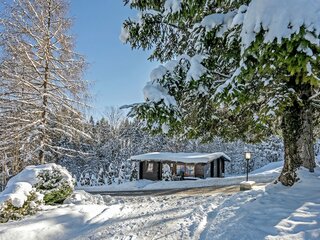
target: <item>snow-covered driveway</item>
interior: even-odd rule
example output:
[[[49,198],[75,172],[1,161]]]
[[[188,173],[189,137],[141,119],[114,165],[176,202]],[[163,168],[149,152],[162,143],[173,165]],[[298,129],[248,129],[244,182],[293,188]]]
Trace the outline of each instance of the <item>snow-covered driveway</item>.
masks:
[[[198,239],[206,224],[206,213],[211,211],[219,206],[232,193],[220,194],[203,193],[197,192],[187,194],[181,193],[168,196],[149,196],[127,197],[120,197],[113,199],[113,203],[105,205],[65,205],[55,208],[50,207],[36,216],[17,222],[13,222],[0,225],[0,239],[15,239],[24,240],[39,239],[43,240],[48,239],[55,239],[59,240],[68,239]]]
[[[0,240],[32,240],[37,239],[41,240],[100,239],[134,239],[138,240],[165,239],[187,240],[191,239],[212,240],[227,240],[294,239],[320,239],[320,170],[318,166],[313,174],[304,169],[300,169],[298,173],[300,180],[292,187],[286,187],[280,184],[269,184],[265,186],[256,186],[252,191],[240,192],[235,192],[232,186],[224,188],[223,194],[214,190],[202,189],[183,190],[172,195],[144,196],[127,197],[123,196],[116,197],[104,196],[105,202],[97,201],[89,194],[87,204],[66,204],[55,207],[47,207],[36,215],[27,218],[21,221],[0,224]],[[78,195],[85,196],[84,192]]]
[[[220,205],[222,201],[227,197],[223,194],[217,194],[213,196],[207,195],[199,195],[189,196],[182,194],[177,195],[150,197],[144,197],[124,198],[122,202],[123,207],[120,211],[118,217],[106,222],[100,227],[87,232],[85,237],[80,237],[77,239],[88,239],[88,237],[92,239],[180,239],[198,239],[206,223],[206,213],[211,211]],[[104,221],[102,215],[100,220]]]

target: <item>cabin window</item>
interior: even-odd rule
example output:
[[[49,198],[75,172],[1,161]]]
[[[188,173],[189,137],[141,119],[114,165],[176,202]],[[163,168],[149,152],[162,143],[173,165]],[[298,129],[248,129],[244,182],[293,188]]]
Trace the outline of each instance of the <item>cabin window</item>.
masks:
[[[153,163],[148,163],[147,170],[147,172],[153,172]]]
[[[186,176],[195,176],[195,166],[193,165],[186,165]]]
[[[179,175],[184,175],[185,171],[185,165],[183,164],[177,164],[176,167],[176,174]]]

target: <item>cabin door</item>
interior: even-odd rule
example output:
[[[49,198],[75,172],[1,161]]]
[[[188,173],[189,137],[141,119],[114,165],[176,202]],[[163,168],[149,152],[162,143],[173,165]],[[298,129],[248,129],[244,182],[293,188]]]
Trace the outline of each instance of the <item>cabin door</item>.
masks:
[[[143,179],[143,168],[144,162],[139,162],[139,179]]]

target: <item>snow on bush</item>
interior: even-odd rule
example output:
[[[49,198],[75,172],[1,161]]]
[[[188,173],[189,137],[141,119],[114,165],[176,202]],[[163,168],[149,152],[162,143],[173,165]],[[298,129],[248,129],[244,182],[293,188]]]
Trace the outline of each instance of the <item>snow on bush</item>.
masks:
[[[126,180],[126,174],[125,163],[122,163],[121,166],[120,171],[119,169],[118,184],[124,183]]]
[[[19,174],[9,180],[5,190],[0,193],[0,222],[6,222],[11,219],[14,220],[18,219],[25,215],[34,214],[42,203],[49,204],[61,203],[72,193],[74,186],[74,182],[72,177],[66,169],[56,164],[44,164],[46,165],[32,166],[28,166]]]
[[[171,181],[172,179],[172,174],[170,166],[168,164],[164,164],[162,170],[162,180],[167,181]]]
[[[16,195],[11,198],[7,196],[4,198],[8,197],[7,201],[2,202],[0,206],[0,223],[2,223],[6,222],[10,220],[16,220],[20,219],[24,216],[26,215],[30,215],[34,214],[39,210],[39,206],[43,203],[42,199],[43,195],[38,193],[34,188],[30,188],[30,192],[29,189],[25,189],[21,191],[18,190],[18,191],[10,195]],[[19,183],[16,187],[19,185],[22,187]]]
[[[47,204],[58,204],[62,203],[66,198],[72,194],[74,187],[74,182],[72,177],[67,171],[67,170],[58,165],[53,164],[50,169],[45,169],[38,173],[37,177],[38,181],[35,186],[38,191],[44,195],[43,201]]]
[[[138,180],[138,173],[137,166],[136,162],[133,162],[131,168],[131,170],[130,181],[134,181]]]
[[[78,191],[74,191],[72,195],[66,199],[65,199],[63,203],[66,204],[86,205],[87,204],[98,204],[102,205],[106,203],[105,202],[101,195],[92,195],[82,190],[76,190]]]

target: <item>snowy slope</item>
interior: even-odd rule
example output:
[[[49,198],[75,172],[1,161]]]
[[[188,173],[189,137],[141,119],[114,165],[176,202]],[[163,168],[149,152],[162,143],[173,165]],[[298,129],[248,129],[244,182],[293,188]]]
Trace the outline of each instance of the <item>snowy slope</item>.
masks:
[[[204,190],[186,193],[182,192],[172,195],[128,197],[108,198],[108,202],[104,205],[88,204],[71,204],[54,207],[48,207],[41,213],[18,222],[12,222],[0,225],[0,240],[15,239],[23,240],[42,239],[60,239],[167,239],[243,239],[247,240],[254,239],[320,239],[320,170],[317,166],[315,173],[310,173],[304,169],[299,170],[300,182],[292,187],[285,187],[280,184],[270,184],[266,186],[255,187],[253,191],[241,192],[231,192],[226,190],[222,193],[212,192]]]
[[[301,179],[298,184],[291,187],[285,187],[280,184],[270,184],[264,189],[237,194],[228,199],[215,211],[216,215],[208,223],[202,239],[242,239],[246,240],[251,239],[320,239],[320,171],[318,167],[315,173],[310,173],[304,169],[299,171],[298,175]],[[232,229],[232,231],[225,231],[228,229]]]

